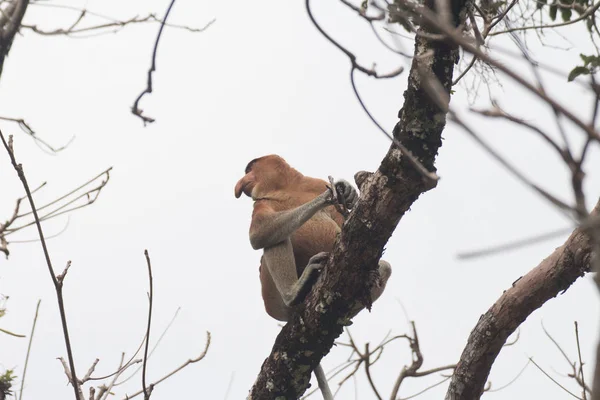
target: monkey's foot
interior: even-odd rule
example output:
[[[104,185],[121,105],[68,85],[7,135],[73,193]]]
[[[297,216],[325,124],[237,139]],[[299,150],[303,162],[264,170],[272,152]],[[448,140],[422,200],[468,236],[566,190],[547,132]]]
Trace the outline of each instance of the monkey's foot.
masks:
[[[321,269],[325,266],[322,264],[326,263],[329,257],[329,252],[320,252],[310,258],[308,262],[307,267],[308,269],[311,265],[315,265],[316,266],[312,268],[317,268],[318,265]]]

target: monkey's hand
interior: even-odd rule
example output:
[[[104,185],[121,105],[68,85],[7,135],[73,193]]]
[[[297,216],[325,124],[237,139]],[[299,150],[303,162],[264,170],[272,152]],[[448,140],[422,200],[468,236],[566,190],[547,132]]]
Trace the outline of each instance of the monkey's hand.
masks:
[[[288,300],[284,300],[287,306],[294,306],[302,302],[311,289],[326,264],[329,257],[329,252],[320,252],[310,258],[308,263],[302,274],[298,280],[291,293],[287,296]]]
[[[358,200],[359,196],[355,188],[347,181],[342,179],[337,181],[333,184],[333,188],[329,187],[329,189],[331,192],[331,197],[329,201],[330,204],[341,204],[348,209],[352,209]],[[332,178],[329,179],[332,181]]]

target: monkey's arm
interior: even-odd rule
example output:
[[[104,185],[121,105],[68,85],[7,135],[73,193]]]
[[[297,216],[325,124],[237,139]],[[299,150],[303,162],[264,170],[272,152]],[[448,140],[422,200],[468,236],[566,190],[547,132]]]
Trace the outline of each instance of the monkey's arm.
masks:
[[[265,202],[259,200],[255,203],[250,230],[250,240],[251,244],[254,249],[259,249],[275,245],[290,237],[291,234],[299,228],[317,212],[324,208],[337,202],[329,189],[311,201],[291,210],[276,212]],[[340,180],[335,183],[337,191],[348,206],[351,207],[357,202],[358,195],[355,189],[345,180]]]
[[[265,202],[258,201],[255,203],[250,230],[250,243],[254,249],[260,249],[275,245],[282,242],[307,221],[317,212],[327,206],[332,204],[333,200],[330,191],[326,191],[311,201],[291,210],[276,212]]]

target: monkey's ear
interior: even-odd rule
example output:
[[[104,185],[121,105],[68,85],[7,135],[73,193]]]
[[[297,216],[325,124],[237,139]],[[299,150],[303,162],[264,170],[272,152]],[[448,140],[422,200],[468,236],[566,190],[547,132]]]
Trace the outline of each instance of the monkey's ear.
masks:
[[[374,173],[365,171],[359,171],[354,175],[354,179],[356,184],[361,192],[363,191],[362,187],[367,181]]]

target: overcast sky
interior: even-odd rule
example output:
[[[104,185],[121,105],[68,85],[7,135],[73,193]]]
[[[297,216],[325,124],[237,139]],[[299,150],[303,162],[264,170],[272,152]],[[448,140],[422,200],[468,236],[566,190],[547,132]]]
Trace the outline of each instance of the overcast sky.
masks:
[[[153,264],[155,295],[151,341],[155,341],[180,306],[178,317],[149,362],[148,380],[155,380],[203,350],[206,330],[213,335],[207,358],[156,387],[152,398],[224,399],[231,382],[228,399],[245,398],[281,327],[264,312],[258,278],[259,252],[251,249],[247,236],[253,202],[248,198],[234,199],[233,188],[250,159],[275,152],[307,176],[351,179],[357,170],[376,170],[390,144],[361,111],[348,81],[349,64],[345,56],[326,41],[310,23],[301,1],[178,1],[173,7],[170,22],[199,27],[216,17],[216,22],[202,34],[167,28],[160,43],[153,93],[142,100],[140,107],[157,121],[146,128],[129,108],[144,86],[158,24],[131,26],[118,33],[84,39],[39,36],[25,29],[12,46],[0,83],[0,116],[25,118],[44,139],[57,147],[76,137],[69,147],[57,155],[48,155],[13,124],[0,122],[4,134],[15,134],[15,150],[32,186],[48,181],[37,202],[51,200],[112,165],[111,181],[93,206],[73,214],[65,233],[49,241],[49,250],[58,273],[72,259],[64,290],[71,337],[79,376],[98,358],[97,376],[114,372],[123,350],[129,355],[136,349],[146,329],[148,279],[143,251],[148,248]],[[570,226],[566,218],[508,174],[455,125],[447,125],[437,164],[441,180],[437,188],[421,196],[403,219],[387,245],[384,257],[394,270],[386,291],[370,312],[361,312],[350,329],[357,344],[378,343],[388,334],[409,333],[408,317],[416,322],[427,369],[456,362],[475,323],[504,290],[564,242],[567,235],[517,251],[467,262],[456,259],[458,253]],[[43,299],[26,382],[25,399],[68,398],[73,395],[57,357],[66,357],[54,290],[39,243],[12,244],[10,260],[0,259],[0,293],[10,296],[0,327],[28,334],[37,299]],[[578,321],[587,377],[591,376],[598,329],[598,296],[589,275],[535,313],[521,326],[519,342],[501,352],[490,377],[494,389],[509,382],[531,357],[575,393],[579,389],[566,376],[570,368],[543,332],[541,321],[574,360],[576,356],[573,321]],[[512,125],[469,117],[480,133],[530,177],[560,198],[571,202],[570,177],[561,162],[540,139]],[[359,62],[386,72],[402,64],[408,69],[410,60],[389,54],[371,35],[369,28],[339,4],[313,2],[316,16],[328,31],[359,55]],[[407,77],[406,72],[393,80],[358,79],[360,90],[376,118],[391,131],[402,103]],[[589,40],[583,30],[567,31],[568,41],[548,31],[545,39],[555,47],[542,47],[533,35],[527,43],[538,59],[568,72]],[[553,129],[552,113],[499,74],[502,85],[492,85],[493,96],[504,106],[533,122]],[[531,364],[517,381],[504,390],[484,395],[489,399],[570,398]],[[86,1],[60,2],[83,7],[121,20],[153,12],[164,14],[168,1]],[[391,344],[374,368],[375,382],[387,398],[397,375],[412,360],[406,342]],[[8,218],[22,189],[5,153],[0,151],[0,218]],[[590,98],[581,87],[547,75],[548,90],[581,115],[589,115]],[[24,22],[48,29],[68,26],[78,17],[75,12],[30,5]],[[0,335],[0,369],[11,368],[21,375],[28,340]],[[586,190],[591,207],[600,194],[599,151],[594,148],[587,165]],[[405,383],[400,393],[404,398],[441,379],[436,376]],[[345,360],[349,351],[339,345],[323,361],[326,372]],[[451,104],[466,115],[468,104],[467,86],[457,86]],[[139,375],[114,391],[120,398],[141,388]],[[65,216],[43,226],[48,235],[60,231],[68,221]],[[360,399],[374,398],[361,372],[357,384]],[[424,394],[421,399],[442,399],[447,383]],[[489,105],[487,87],[481,85],[475,107]],[[354,399],[353,382],[348,382],[338,398]],[[23,240],[36,238],[32,229],[10,238]],[[580,132],[570,129],[572,143],[581,142]],[[527,66],[507,60],[529,77]],[[396,42],[412,54],[411,41]],[[510,41],[497,41],[506,48],[514,48]],[[335,388],[341,377],[329,383]]]

